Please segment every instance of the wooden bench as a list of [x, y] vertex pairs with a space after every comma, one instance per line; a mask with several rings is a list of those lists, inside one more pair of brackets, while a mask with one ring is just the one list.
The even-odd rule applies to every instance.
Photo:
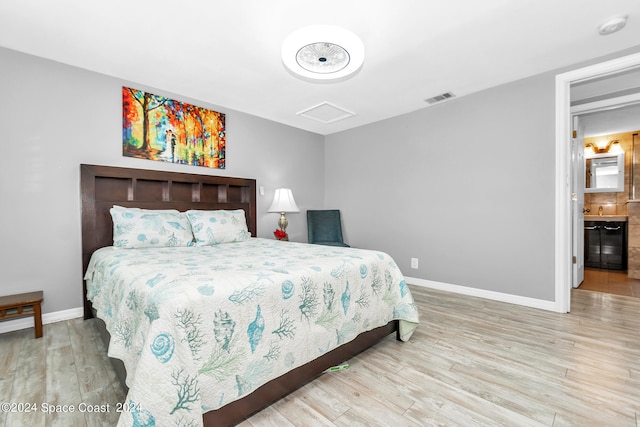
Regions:
[[43, 336], [42, 322], [41, 303], [43, 299], [43, 291], [36, 291], [34, 292], [4, 296], [0, 297], [0, 320], [4, 320], [16, 317], [20, 317], [30, 315], [34, 315], [35, 333], [35, 337], [39, 338]]

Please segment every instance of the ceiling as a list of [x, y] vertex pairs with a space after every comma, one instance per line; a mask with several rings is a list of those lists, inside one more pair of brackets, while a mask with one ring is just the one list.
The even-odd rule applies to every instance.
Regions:
[[580, 115], [581, 119], [581, 125], [584, 131], [584, 137], [593, 137], [623, 133], [636, 131], [640, 131], [640, 99], [633, 103], [607, 108], [600, 111], [587, 113]]
[[585, 109], [580, 115], [585, 138], [636, 131], [640, 130], [640, 67], [634, 67], [614, 73], [571, 84], [571, 105]]
[[[623, 50], [640, 44], [640, 1], [634, 0], [447, 0], [405, 0], [401, 1], [379, 0], [244, 0], [240, 1], [206, 0], [111, 0], [98, 3], [84, 0], [1, 0], [0, 5], [0, 46], [35, 55], [120, 78], [222, 107], [240, 111], [325, 135], [428, 107], [425, 99], [450, 91], [459, 97], [501, 84]], [[358, 73], [346, 80], [332, 83], [312, 83], [294, 76], [284, 68], [280, 54], [282, 42], [293, 30], [316, 24], [338, 25], [356, 34], [363, 41], [365, 52], [364, 64]], [[598, 35], [598, 26], [610, 17], [629, 15], [626, 29], [607, 36]], [[319, 105], [321, 121], [310, 118], [309, 110]], [[340, 120], [332, 120], [332, 108], [338, 108]]]
[[600, 112], [586, 114], [582, 116], [582, 125], [584, 129], [584, 137], [592, 137], [638, 131], [640, 130], [640, 102], [632, 105], [624, 106], [614, 109], [605, 110]]

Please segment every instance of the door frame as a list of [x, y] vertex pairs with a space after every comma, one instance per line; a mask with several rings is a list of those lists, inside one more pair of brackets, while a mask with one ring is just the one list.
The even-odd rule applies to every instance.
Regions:
[[571, 226], [571, 205], [572, 201], [571, 188], [571, 136], [572, 125], [570, 101], [570, 84], [614, 73], [627, 69], [640, 66], [640, 53], [630, 55], [556, 75], [556, 94], [555, 105], [556, 109], [555, 180], [555, 273], [555, 311], [566, 313], [570, 311], [570, 301], [573, 265], [572, 264], [571, 243], [572, 239]]
[[581, 284], [584, 279], [584, 225], [585, 173], [584, 140], [584, 129], [581, 125], [581, 119], [580, 114], [576, 114], [573, 107], [571, 110], [572, 134], [571, 143], [571, 196], [572, 202], [571, 207], [572, 261], [572, 274], [571, 287], [576, 288]]

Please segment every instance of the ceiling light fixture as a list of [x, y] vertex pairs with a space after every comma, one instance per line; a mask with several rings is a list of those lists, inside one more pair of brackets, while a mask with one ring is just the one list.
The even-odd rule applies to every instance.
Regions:
[[615, 17], [608, 20], [599, 26], [598, 30], [600, 35], [608, 35], [617, 32], [621, 30], [625, 27], [627, 20], [628, 16], [623, 16], [619, 17]]
[[361, 40], [353, 33], [341, 27], [326, 25], [315, 25], [298, 29], [289, 35], [283, 42], [281, 53], [283, 63], [288, 70], [298, 77], [311, 81], [330, 82], [340, 81], [351, 76], [361, 68], [364, 60], [364, 46]]

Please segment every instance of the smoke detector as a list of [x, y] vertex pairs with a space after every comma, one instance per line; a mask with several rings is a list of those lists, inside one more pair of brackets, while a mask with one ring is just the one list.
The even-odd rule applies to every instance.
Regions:
[[608, 20], [599, 26], [598, 30], [600, 35], [607, 35], [612, 34], [621, 30], [625, 27], [628, 17], [626, 16], [619, 17], [615, 17]]

